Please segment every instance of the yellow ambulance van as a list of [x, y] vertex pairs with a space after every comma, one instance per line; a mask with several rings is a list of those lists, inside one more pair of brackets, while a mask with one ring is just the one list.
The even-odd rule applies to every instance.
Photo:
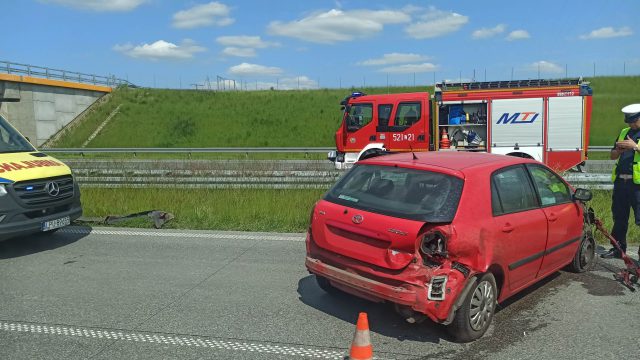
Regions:
[[79, 187], [73, 176], [70, 168], [60, 161], [37, 150], [6, 120], [0, 115], [0, 241], [15, 237], [19, 237], [41, 232], [52, 232], [70, 224], [82, 215]]

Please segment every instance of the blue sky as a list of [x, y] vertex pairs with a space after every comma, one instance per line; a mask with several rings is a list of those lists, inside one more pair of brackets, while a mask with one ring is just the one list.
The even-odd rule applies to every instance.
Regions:
[[201, 1], [137, 0], [4, 0], [0, 18], [5, 32], [0, 39], [0, 60], [102, 75], [112, 74], [142, 86], [194, 88], [194, 84], [216, 87], [216, 76], [235, 80], [236, 86], [250, 89], [276, 87], [281, 89], [428, 84], [445, 80], [471, 80], [496, 80], [543, 78], [590, 76], [597, 75], [640, 74], [640, 0], [601, 1], [597, 0], [479, 1], [307, 0], [239, 0]]

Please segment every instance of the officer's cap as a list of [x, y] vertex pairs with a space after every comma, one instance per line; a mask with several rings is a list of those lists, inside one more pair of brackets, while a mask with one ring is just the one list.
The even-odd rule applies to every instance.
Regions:
[[640, 119], [640, 104], [632, 104], [626, 106], [621, 109], [625, 116], [625, 122], [628, 123], [633, 123], [638, 120]]

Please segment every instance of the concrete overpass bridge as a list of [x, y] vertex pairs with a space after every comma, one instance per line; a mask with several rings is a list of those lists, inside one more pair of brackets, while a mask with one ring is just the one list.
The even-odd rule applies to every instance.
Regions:
[[126, 82], [110, 77], [104, 77], [64, 71], [0, 61], [0, 115], [11, 123], [36, 146], [40, 146], [87, 109], [96, 101], [105, 95], [111, 93], [113, 88]]

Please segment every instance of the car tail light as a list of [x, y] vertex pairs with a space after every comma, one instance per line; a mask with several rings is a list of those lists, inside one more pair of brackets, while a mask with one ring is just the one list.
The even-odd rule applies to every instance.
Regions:
[[317, 205], [317, 202], [312, 206], [309, 217], [309, 221], [308, 230], [311, 231], [312, 225], [313, 222], [315, 209]]

